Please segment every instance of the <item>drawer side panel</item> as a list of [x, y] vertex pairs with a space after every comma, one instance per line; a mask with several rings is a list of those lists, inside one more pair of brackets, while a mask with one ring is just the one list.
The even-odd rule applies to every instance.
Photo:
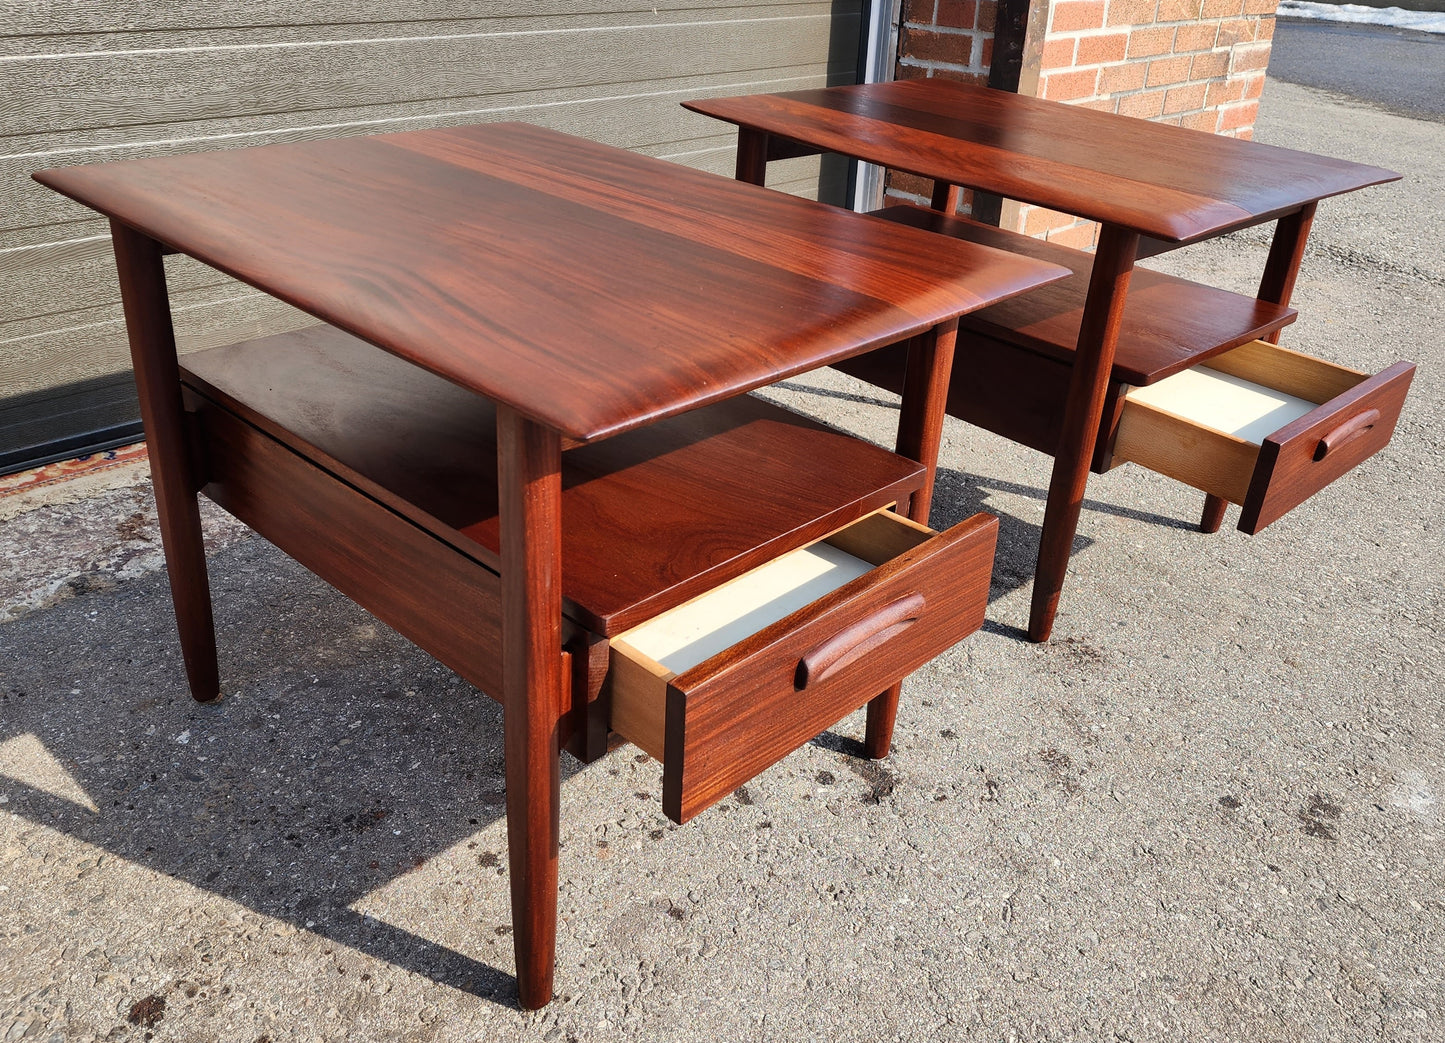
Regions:
[[1259, 451], [1257, 446], [1145, 403], [1125, 400], [1113, 449], [1114, 463], [1129, 461], [1234, 503], [1242, 503], [1249, 489], [1250, 478], [1256, 467]]

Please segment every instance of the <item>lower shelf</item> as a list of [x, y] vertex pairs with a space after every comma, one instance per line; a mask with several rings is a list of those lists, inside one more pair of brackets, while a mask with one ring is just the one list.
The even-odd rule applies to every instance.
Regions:
[[[568, 614], [587, 629], [608, 637], [875, 510], [907, 499], [922, 482], [923, 466], [751, 396], [742, 396], [563, 454], [563, 585]], [[323, 325], [183, 356], [183, 380], [195, 391], [494, 572], [499, 562], [495, 420], [492, 404], [333, 328]]]
[[[1118, 336], [1112, 379], [1135, 385], [1147, 385], [1190, 366], [1203, 356], [1273, 334], [1296, 319], [1296, 310], [1145, 268], [1133, 270]], [[1071, 365], [1078, 339], [1092, 271], [1093, 255], [969, 220], [910, 205], [894, 205], [876, 213], [878, 217], [1068, 267], [1074, 275], [963, 317], [960, 327]]]

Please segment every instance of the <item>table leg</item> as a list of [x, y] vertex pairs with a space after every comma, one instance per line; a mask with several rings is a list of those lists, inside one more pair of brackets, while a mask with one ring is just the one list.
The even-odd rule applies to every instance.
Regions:
[[912, 520], [927, 525], [931, 505], [959, 321], [953, 318], [909, 341], [895, 453], [923, 464], [925, 468], [924, 482], [912, 496], [906, 514]]
[[1212, 494], [1206, 494], [1198, 530], [1204, 533], [1216, 533], [1221, 527], [1229, 502], [1225, 499]]
[[560, 722], [564, 711], [561, 642], [560, 438], [556, 432], [536, 425], [509, 408], [497, 406], [498, 473], [501, 549], [503, 693], [507, 817], [511, 895], [519, 1002], [526, 1009], [539, 1009], [551, 999], [555, 959], [558, 859]]
[[[1316, 208], [1316, 203], [1309, 203], [1297, 211], [1279, 219], [1257, 295], [1260, 300], [1287, 306], [1292, 296], [1304, 255]], [[1279, 331], [1270, 336], [1274, 342], [1278, 343]]]
[[[952, 319], [909, 341], [896, 447], [897, 454], [923, 463], [925, 467], [924, 483], [911, 498], [906, 514], [913, 521], [928, 524], [959, 320]], [[868, 702], [865, 730], [864, 747], [866, 757], [880, 759], [888, 755], [901, 689], [901, 682]]]
[[[1312, 202], [1293, 213], [1277, 220], [1275, 233], [1257, 294], [1260, 300], [1287, 306], [1292, 296], [1304, 255], [1317, 205]], [[1221, 526], [1227, 502], [1209, 493], [1206, 498], [1200, 525], [1201, 532], [1215, 533]], [[1267, 338], [1274, 343], [1279, 343], [1280, 331], [1276, 331]]]
[[1139, 242], [1138, 233], [1104, 224], [1094, 261], [1062, 423], [1062, 430], [1046, 504], [1032, 598], [1028, 637], [1035, 642], [1046, 641], [1050, 635], [1068, 565], [1107, 393], [1122, 314]]
[[163, 546], [190, 693], [199, 702], [218, 700], [220, 689], [212, 608], [197, 499], [200, 483], [194, 473], [192, 442], [182, 403], [179, 373], [161, 244], [117, 221], [111, 221], [111, 232], [141, 412], [146, 434]]
[[950, 216], [957, 213], [962, 197], [962, 190], [959, 186], [950, 184], [944, 181], [934, 181], [930, 204], [931, 209]]
[[768, 134], [763, 131], [747, 128], [739, 128], [735, 170], [735, 180], [763, 186], [765, 182], [768, 158]]

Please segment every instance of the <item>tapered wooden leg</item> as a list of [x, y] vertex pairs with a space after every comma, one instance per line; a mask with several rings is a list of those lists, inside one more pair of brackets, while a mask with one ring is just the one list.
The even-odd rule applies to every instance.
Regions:
[[887, 757], [891, 748], [891, 742], [902, 686], [900, 682], [870, 701], [867, 706], [864, 742], [864, 755], [870, 759], [881, 759]]
[[936, 180], [933, 186], [930, 204], [931, 208], [946, 215], [954, 215], [958, 210], [962, 195], [962, 190], [959, 186]]
[[1030, 639], [1039, 643], [1049, 638], [1068, 565], [1108, 388], [1122, 313], [1138, 245], [1138, 234], [1106, 224], [1102, 229], [1092, 271], [1064, 413], [1060, 442], [1051, 478], [1034, 581], [1029, 628]]
[[[1309, 203], [1296, 212], [1286, 215], [1278, 220], [1257, 295], [1259, 299], [1283, 305], [1289, 305], [1303, 259], [1316, 208], [1316, 203]], [[1279, 336], [1276, 332], [1270, 339], [1278, 343]]]
[[532, 423], [501, 404], [497, 408], [498, 468], [501, 550], [503, 695], [510, 882], [519, 1001], [524, 1008], [539, 1009], [551, 999], [555, 959], [559, 809], [560, 722], [564, 711], [561, 641], [560, 439], [557, 433]]
[[1199, 526], [1200, 531], [1204, 533], [1216, 533], [1221, 528], [1229, 502], [1212, 494], [1206, 494]]
[[194, 699], [205, 703], [219, 698], [220, 690], [213, 617], [197, 499], [199, 483], [193, 472], [192, 448], [182, 404], [178, 364], [160, 244], [118, 222], [110, 222], [134, 373], [146, 436], [164, 551], [189, 687]]
[[768, 134], [762, 131], [748, 128], [740, 128], [739, 132], [735, 165], [735, 180], [761, 186], [765, 185], [768, 148]]
[[[955, 346], [958, 323], [955, 319], [939, 325], [929, 332], [910, 341], [896, 447], [898, 454], [925, 464], [924, 485], [911, 497], [906, 513], [911, 520], [928, 524]], [[868, 703], [864, 743], [865, 755], [873, 760], [888, 756], [902, 684], [896, 684]]]
[[930, 511], [956, 341], [958, 319], [952, 319], [909, 341], [906, 369], [895, 450], [899, 455], [921, 462], [925, 467], [924, 483], [911, 499], [906, 512], [911, 520], [927, 524]]

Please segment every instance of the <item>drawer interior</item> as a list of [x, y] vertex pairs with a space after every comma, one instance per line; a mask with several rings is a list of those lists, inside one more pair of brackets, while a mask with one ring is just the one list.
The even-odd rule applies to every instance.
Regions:
[[1115, 462], [1131, 461], [1237, 504], [1246, 502], [1265, 440], [1366, 380], [1368, 375], [1263, 341], [1253, 341], [1146, 387], [1128, 389], [1121, 413], [1112, 453]]
[[936, 535], [934, 531], [889, 511], [874, 513], [814, 543], [787, 553], [617, 636], [611, 642], [612, 729], [660, 760], [665, 760], [665, 713], [668, 682], [812, 604]]
[[791, 552], [627, 632], [618, 639], [632, 651], [653, 661], [671, 675], [680, 674], [873, 569], [873, 565], [824, 540]]
[[887, 510], [863, 518], [803, 550], [787, 552], [776, 561], [612, 640], [605, 686], [613, 729], [662, 761], [662, 810], [674, 821], [683, 823], [836, 723], [980, 627], [986, 607], [998, 526], [996, 518], [980, 513], [938, 534]]
[[1112, 449], [1113, 462], [1131, 461], [1244, 507], [1239, 528], [1254, 534], [1388, 444], [1415, 367], [1401, 362], [1373, 376], [1262, 341], [1254, 341], [1148, 386], [1126, 390]]
[[1154, 385], [1130, 391], [1128, 403], [1166, 411], [1191, 423], [1205, 426], [1258, 446], [1273, 432], [1313, 410], [1319, 403], [1203, 366], [1199, 366], [1172, 376]]

